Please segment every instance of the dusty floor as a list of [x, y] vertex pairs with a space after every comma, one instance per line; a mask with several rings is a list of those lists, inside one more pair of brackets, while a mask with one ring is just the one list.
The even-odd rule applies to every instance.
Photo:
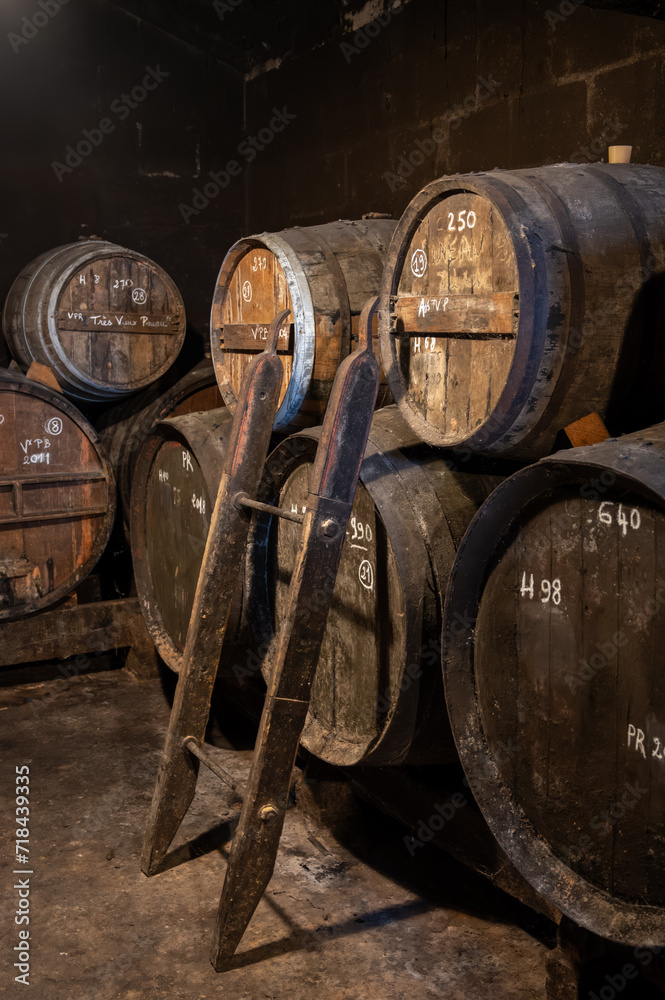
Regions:
[[[275, 874], [228, 974], [216, 975], [208, 961], [211, 932], [224, 874], [229, 828], [224, 821], [238, 813], [226, 806], [218, 780], [202, 768], [197, 795], [176, 843], [197, 840], [193, 858], [150, 880], [140, 873], [139, 854], [169, 709], [159, 681], [137, 682], [120, 670], [0, 690], [2, 831], [2, 925], [0, 965], [0, 997], [28, 996], [40, 1000], [183, 1000], [284, 998], [290, 1000], [429, 1000], [436, 997], [470, 1000], [541, 1000], [544, 996], [546, 946], [527, 931], [528, 919], [503, 896], [435, 849], [426, 849], [411, 859], [403, 841], [406, 830], [370, 810], [359, 834], [341, 844], [296, 808], [289, 812]], [[30, 993], [13, 981], [13, 946], [18, 943], [13, 917], [17, 902], [14, 877], [14, 767], [24, 765], [31, 770]], [[228, 752], [227, 768], [242, 773], [249, 754]]]

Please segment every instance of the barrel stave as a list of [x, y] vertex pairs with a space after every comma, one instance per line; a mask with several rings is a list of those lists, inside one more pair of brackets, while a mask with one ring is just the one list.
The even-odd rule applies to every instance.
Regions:
[[211, 363], [207, 358], [180, 377], [176, 365], [157, 382], [142, 392], [103, 412], [97, 422], [98, 429], [116, 477], [125, 523], [127, 531], [134, 467], [141, 447], [158, 422], [169, 417], [174, 417], [194, 412], [216, 409], [223, 405]]

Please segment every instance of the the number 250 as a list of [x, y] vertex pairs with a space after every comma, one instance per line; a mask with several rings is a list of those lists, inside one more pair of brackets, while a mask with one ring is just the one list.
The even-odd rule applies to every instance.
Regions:
[[476, 223], [476, 214], [472, 211], [462, 210], [458, 213], [457, 226], [455, 224], [455, 218], [454, 213], [450, 212], [448, 214], [449, 221], [448, 226], [448, 231], [460, 231], [460, 232], [466, 228], [473, 229]]

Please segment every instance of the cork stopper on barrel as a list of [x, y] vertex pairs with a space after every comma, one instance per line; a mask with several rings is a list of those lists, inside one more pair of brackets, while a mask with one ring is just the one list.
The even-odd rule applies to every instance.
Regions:
[[632, 147], [631, 145], [617, 145], [608, 147], [608, 163], [628, 163], [631, 161]]

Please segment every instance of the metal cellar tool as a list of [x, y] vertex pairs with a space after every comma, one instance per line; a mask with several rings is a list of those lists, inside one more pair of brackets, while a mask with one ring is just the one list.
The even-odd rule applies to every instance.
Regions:
[[[249, 524], [247, 509], [253, 507], [303, 523], [303, 534], [290, 586], [284, 623], [273, 646], [270, 680], [239, 823], [233, 842], [218, 913], [211, 958], [217, 972], [226, 969], [273, 874], [293, 768], [308, 709], [311, 690], [379, 386], [379, 367], [372, 350], [372, 322], [378, 299], [367, 302], [360, 317], [358, 349], [340, 365], [335, 378], [313, 467], [304, 516], [250, 500], [256, 493], [272, 425], [267, 408], [274, 418], [281, 381], [281, 363], [275, 354], [278, 329], [286, 314], [277, 317], [271, 329], [271, 348], [253, 362], [245, 376], [233, 424], [229, 455], [221, 482], [190, 623], [183, 662], [168, 733], [165, 758], [159, 772], [143, 856], [143, 871], [154, 874], [187, 810], [195, 790], [199, 759], [228, 784], [232, 780], [208, 759], [202, 745], [214, 681]], [[267, 406], [260, 406], [262, 391]]]

